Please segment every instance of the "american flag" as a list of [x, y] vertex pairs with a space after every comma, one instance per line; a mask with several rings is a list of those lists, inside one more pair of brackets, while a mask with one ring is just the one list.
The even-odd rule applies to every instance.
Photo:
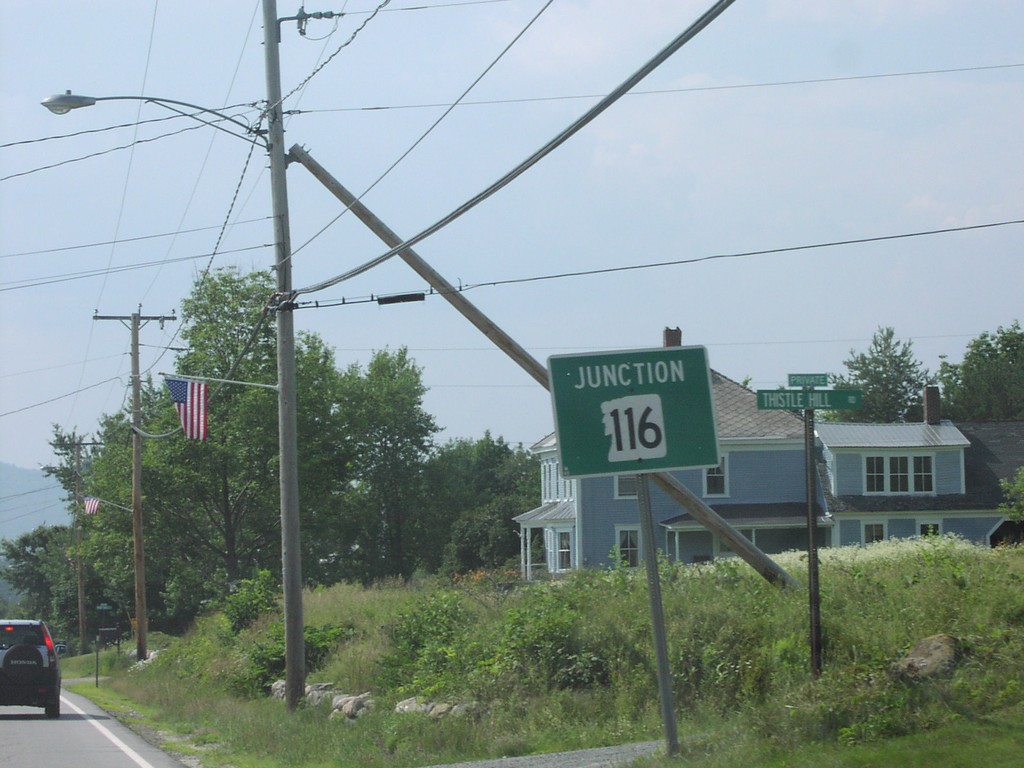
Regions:
[[171, 378], [167, 378], [166, 383], [179, 415], [184, 433], [187, 438], [202, 440], [206, 440], [208, 436], [208, 411], [207, 407], [208, 385], [204, 382]]
[[86, 496], [84, 499], [84, 503], [85, 513], [88, 515], [93, 515], [97, 513], [99, 507], [100, 501], [99, 499], [91, 496]]

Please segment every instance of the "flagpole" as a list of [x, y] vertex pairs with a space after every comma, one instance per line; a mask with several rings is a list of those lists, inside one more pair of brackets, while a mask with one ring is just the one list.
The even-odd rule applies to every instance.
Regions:
[[187, 375], [174, 373], [158, 372], [160, 376], [188, 381], [205, 382], [213, 382], [231, 384], [254, 387], [277, 391], [278, 387], [277, 385], [216, 378], [191, 376]]

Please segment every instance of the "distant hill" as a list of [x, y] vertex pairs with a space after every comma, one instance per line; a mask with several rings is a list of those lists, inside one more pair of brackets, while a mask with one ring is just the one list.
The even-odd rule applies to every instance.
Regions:
[[0, 538], [13, 539], [41, 525], [58, 525], [70, 523], [64, 490], [54, 478], [46, 476], [42, 470], [27, 469], [0, 462]]

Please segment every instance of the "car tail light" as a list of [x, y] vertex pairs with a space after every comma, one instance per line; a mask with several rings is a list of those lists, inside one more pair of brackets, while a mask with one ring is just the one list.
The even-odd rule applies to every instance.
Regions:
[[44, 625], [43, 630], [43, 634], [48, 653], [48, 661], [51, 666], [56, 663], [56, 651], [54, 643], [48, 630]]

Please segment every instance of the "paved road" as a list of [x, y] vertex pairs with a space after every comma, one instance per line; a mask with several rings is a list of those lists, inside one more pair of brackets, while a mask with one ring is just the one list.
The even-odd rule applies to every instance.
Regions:
[[[15, 766], [73, 766], [77, 768], [186, 768], [183, 763], [149, 743], [87, 699], [64, 690], [62, 694], [62, 716], [57, 720], [47, 719], [42, 709], [29, 707], [0, 707], [0, 764]], [[523, 756], [437, 766], [429, 768], [620, 768], [665, 746], [659, 741], [541, 755]]]
[[0, 707], [0, 764], [7, 766], [41, 766], [85, 768], [184, 768], [182, 763], [148, 743], [125, 726], [83, 697], [62, 691], [62, 717], [54, 720], [46, 718], [42, 709], [29, 707]]

